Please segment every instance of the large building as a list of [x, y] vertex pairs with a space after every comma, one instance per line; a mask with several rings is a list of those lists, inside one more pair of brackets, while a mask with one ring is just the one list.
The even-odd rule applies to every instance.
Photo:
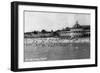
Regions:
[[71, 33], [69, 34], [71, 34], [71, 38], [79, 38], [86, 37], [90, 37], [90, 25], [79, 25], [78, 22], [78, 20], [75, 25], [70, 29]]
[[70, 39], [79, 38], [83, 38], [90, 37], [90, 25], [80, 25], [77, 20], [75, 24], [72, 28], [66, 28], [62, 30], [58, 31], [59, 37], [62, 37]]
[[71, 38], [70, 33], [70, 28], [65, 28], [65, 29], [57, 31], [58, 34], [60, 38], [67, 38], [67, 39]]

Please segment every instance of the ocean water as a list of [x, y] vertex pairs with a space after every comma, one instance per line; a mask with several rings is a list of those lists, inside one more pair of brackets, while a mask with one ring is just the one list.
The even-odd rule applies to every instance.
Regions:
[[82, 42], [82, 40], [84, 41], [85, 39], [83, 40], [83, 39], [77, 40], [71, 41], [73, 40], [58, 39], [53, 39], [55, 38], [51, 39], [48, 39], [44, 38], [40, 39], [32, 38], [34, 39], [30, 38], [32, 39], [25, 39], [24, 42], [24, 61], [27, 62], [38, 61], [42, 61], [57, 60], [66, 60], [81, 59], [89, 59], [90, 57], [90, 42], [91, 41], [87, 40], [84, 42]]

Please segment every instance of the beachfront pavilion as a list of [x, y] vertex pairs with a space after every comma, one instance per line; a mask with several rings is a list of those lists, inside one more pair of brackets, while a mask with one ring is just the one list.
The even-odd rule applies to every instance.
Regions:
[[90, 25], [82, 25], [78, 24], [78, 20], [75, 25], [70, 29], [70, 34], [71, 38], [79, 38], [84, 37], [82, 38], [86, 37], [90, 37]]

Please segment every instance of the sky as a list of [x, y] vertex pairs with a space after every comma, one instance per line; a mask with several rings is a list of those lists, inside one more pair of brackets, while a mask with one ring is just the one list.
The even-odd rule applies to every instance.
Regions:
[[24, 22], [24, 24], [25, 22], [24, 27], [25, 25], [24, 30], [25, 28], [24, 32], [25, 32], [40, 31], [44, 29], [44, 30], [49, 31], [53, 30], [54, 31], [60, 29], [58, 30], [68, 27], [72, 27], [76, 22], [77, 20], [79, 24], [82, 25], [90, 25], [90, 14], [83, 14], [73, 13], [69, 13], [65, 12], [67, 13], [63, 12], [65, 13], [57, 12], [43, 12], [29, 11], [25, 11], [24, 16], [25, 14]]

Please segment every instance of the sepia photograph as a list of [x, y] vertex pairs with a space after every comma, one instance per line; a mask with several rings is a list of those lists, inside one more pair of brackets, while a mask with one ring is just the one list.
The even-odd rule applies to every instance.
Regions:
[[60, 12], [53, 12], [39, 11], [41, 12], [33, 11], [24, 11], [24, 24], [25, 22], [24, 29], [24, 61], [26, 62], [39, 61], [43, 61], [60, 60], [66, 60], [83, 59], [89, 59], [90, 57], [90, 31], [90, 16], [92, 16], [88, 13], [82, 13]]

